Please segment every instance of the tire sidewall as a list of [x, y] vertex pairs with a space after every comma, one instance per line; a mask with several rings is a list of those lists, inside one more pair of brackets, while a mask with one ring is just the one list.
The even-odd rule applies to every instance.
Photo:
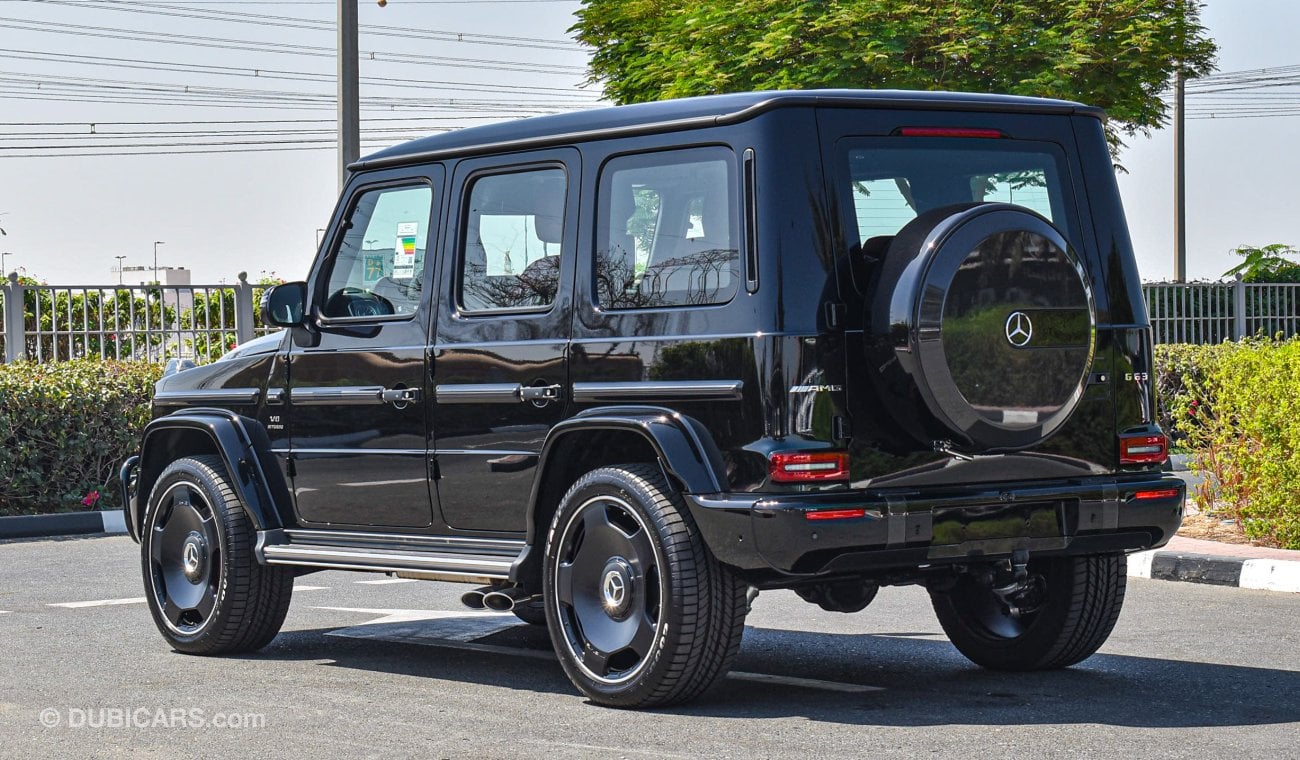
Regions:
[[[679, 573], [672, 572], [663, 544], [668, 531], [653, 493], [622, 470], [607, 468], [591, 472], [576, 483], [564, 497], [548, 530], [544, 559], [543, 588], [548, 629], [554, 647], [567, 676], [583, 691], [601, 703], [614, 706], [630, 706], [644, 702], [662, 678], [672, 659], [664, 655], [678, 644], [681, 634], [683, 612], [681, 602], [684, 591]], [[595, 497], [612, 496], [630, 505], [647, 528], [659, 571], [660, 599], [660, 616], [654, 642], [639, 673], [625, 682], [612, 684], [593, 679], [572, 661], [567, 634], [559, 618], [555, 589], [561, 539], [566, 528], [577, 516], [580, 509]]]
[[[151, 492], [141, 534], [141, 556], [147, 603], [155, 623], [161, 633], [175, 649], [185, 652], [201, 652], [207, 649], [205, 645], [221, 628], [229, 606], [227, 602], [230, 579], [231, 552], [226, 511], [229, 507], [221, 493], [221, 485], [206, 466], [192, 458], [176, 460], [164, 470]], [[183, 483], [199, 491], [211, 511], [220, 546], [219, 580], [213, 612], [195, 632], [186, 634], [171, 627], [158, 603], [151, 558], [153, 531], [161, 505], [160, 501], [173, 486]]]

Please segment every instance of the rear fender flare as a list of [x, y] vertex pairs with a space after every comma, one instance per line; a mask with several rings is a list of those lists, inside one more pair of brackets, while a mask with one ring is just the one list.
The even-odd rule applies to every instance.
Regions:
[[547, 526], [539, 524], [539, 510], [549, 508], [546, 491], [549, 479], [564, 464], [556, 461], [556, 455], [572, 437], [599, 431], [620, 431], [638, 436], [652, 449], [659, 465], [670, 481], [679, 485], [688, 494], [713, 494], [725, 492], [727, 481], [721, 453], [703, 426], [693, 418], [663, 407], [641, 406], [637, 407], [600, 407], [584, 411], [554, 426], [543, 444], [527, 510], [526, 548], [512, 568], [510, 577], [518, 582], [525, 582], [540, 569], [541, 546]]

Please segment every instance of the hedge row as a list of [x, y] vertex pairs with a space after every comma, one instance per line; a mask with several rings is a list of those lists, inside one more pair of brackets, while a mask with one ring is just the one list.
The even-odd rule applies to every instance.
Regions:
[[126, 454], [138, 446], [139, 434], [149, 418], [149, 401], [162, 368], [151, 363], [86, 360], [45, 364], [20, 362], [0, 367], [0, 515], [35, 514], [92, 509], [121, 509], [115, 471]]
[[1218, 515], [1235, 520], [1249, 537], [1287, 548], [1300, 549], [1300, 338], [1284, 342], [1254, 340], [1210, 346], [1159, 346], [1156, 357], [1164, 417], [1181, 444], [1192, 451], [1190, 468], [1207, 476], [1196, 497]]

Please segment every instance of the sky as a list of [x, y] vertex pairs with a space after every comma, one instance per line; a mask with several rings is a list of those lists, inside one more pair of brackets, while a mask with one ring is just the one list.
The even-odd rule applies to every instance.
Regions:
[[[233, 282], [238, 272], [296, 280], [306, 274], [338, 194], [334, 119], [334, 0], [149, 0], [0, 0], [0, 229], [4, 266], [58, 285], [114, 283], [116, 265], [152, 267], [156, 240], [159, 266], [188, 266], [196, 283]], [[385, 8], [367, 0], [360, 2], [363, 154], [434, 130], [596, 105], [600, 91], [584, 85], [586, 52], [568, 37], [578, 3], [568, 0], [390, 0]], [[1300, 107], [1292, 106], [1293, 116], [1212, 119], [1213, 95], [1193, 95], [1187, 134], [1188, 272], [1191, 279], [1215, 279], [1236, 263], [1232, 248], [1278, 242], [1300, 246], [1300, 157], [1291, 134], [1300, 123]], [[1143, 278], [1157, 281], [1172, 275], [1173, 143], [1169, 129], [1130, 139], [1119, 180]], [[1219, 71], [1230, 72], [1300, 64], [1293, 37], [1300, 25], [1300, 3], [1293, 0], [1210, 0], [1202, 19], [1220, 46]]]

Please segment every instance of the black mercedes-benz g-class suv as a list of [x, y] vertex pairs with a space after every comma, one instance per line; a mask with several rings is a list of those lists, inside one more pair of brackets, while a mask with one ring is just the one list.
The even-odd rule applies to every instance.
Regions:
[[215, 363], [171, 374], [158, 382], [154, 418], [121, 473], [152, 615], [171, 647], [212, 655], [260, 648], [273, 638], [284, 620], [295, 576], [327, 567], [478, 584], [463, 600], [546, 626], [567, 675], [594, 702], [627, 707], [691, 700], [722, 675], [739, 648], [751, 589], [787, 588], [830, 611], [861, 611], [884, 585], [924, 584], [944, 630], [968, 658], [991, 669], [1063, 668], [1091, 656], [1108, 637], [1125, 596], [1125, 554], [1164, 544], [1180, 525], [1185, 486], [1161, 473], [1167, 442], [1154, 420], [1150, 330], [1099, 111], [1067, 101], [942, 93], [820, 91], [738, 94], [603, 109], [466, 129], [386, 149], [355, 164], [309, 277], [268, 291], [263, 319], [288, 329], [242, 345]]

